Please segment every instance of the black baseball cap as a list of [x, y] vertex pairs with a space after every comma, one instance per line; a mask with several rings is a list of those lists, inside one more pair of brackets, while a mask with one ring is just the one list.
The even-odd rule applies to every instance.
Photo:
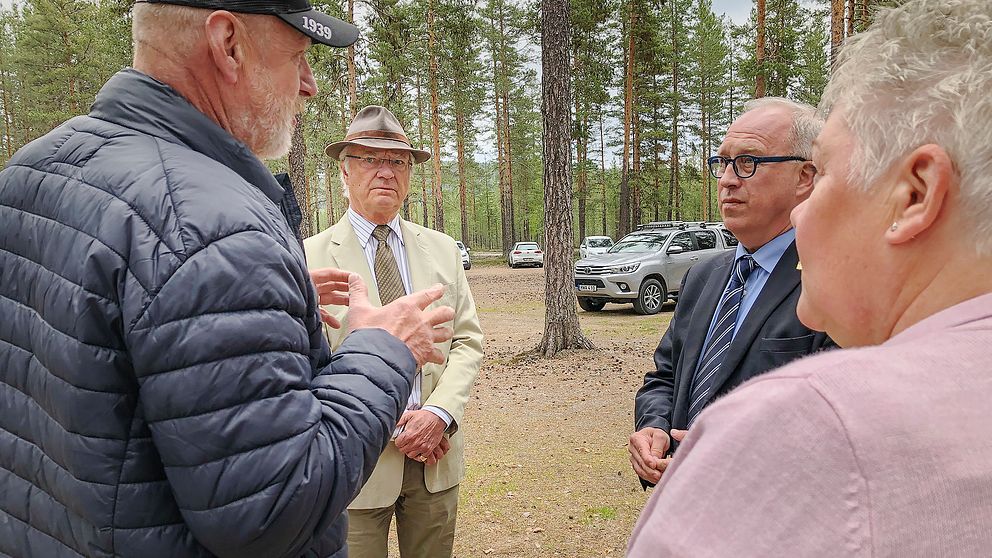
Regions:
[[358, 28], [353, 25], [315, 10], [308, 0], [137, 0], [148, 3], [163, 3], [215, 10], [224, 10], [232, 12], [270, 15], [277, 16], [296, 29], [309, 37], [315, 42], [334, 47], [346, 47], [354, 43], [358, 37]]

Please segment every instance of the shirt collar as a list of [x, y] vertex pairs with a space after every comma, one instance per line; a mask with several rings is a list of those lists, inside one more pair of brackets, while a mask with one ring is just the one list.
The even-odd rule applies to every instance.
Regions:
[[[347, 213], [363, 251], [372, 238], [372, 233], [377, 225], [371, 222], [355, 211], [349, 206]], [[400, 226], [400, 218], [398, 214], [387, 224], [395, 235], [399, 240], [401, 246], [405, 246], [405, 244]]]
[[795, 228], [790, 228], [767, 243], [753, 253], [749, 254], [743, 244], [738, 244], [735, 257], [735, 261], [746, 255], [750, 255], [761, 268], [768, 273], [772, 272], [785, 252], [795, 240]]

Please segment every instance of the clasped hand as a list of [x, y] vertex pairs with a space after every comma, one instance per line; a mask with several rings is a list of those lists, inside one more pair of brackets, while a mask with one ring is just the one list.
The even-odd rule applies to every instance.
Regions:
[[688, 431], [671, 429], [671, 438], [663, 429], [647, 427], [639, 430], [630, 435], [628, 446], [632, 468], [639, 477], [654, 484], [659, 482], [663, 474], [670, 464], [672, 459], [664, 457], [667, 452], [672, 439], [681, 443]]

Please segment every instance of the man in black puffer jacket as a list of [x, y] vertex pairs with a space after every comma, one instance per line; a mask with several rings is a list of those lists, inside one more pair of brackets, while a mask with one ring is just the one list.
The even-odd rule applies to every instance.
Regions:
[[371, 472], [407, 400], [417, 365], [441, 359], [432, 343], [450, 337], [451, 308], [423, 309], [442, 295], [439, 287], [412, 294], [381, 310], [368, 305], [360, 278], [342, 273], [330, 282], [326, 300], [339, 300], [350, 287], [352, 335], [331, 355], [321, 330], [317, 296], [300, 247], [280, 210], [283, 189], [258, 158], [284, 155], [301, 99], [317, 92], [304, 53], [311, 39], [340, 47], [355, 40], [355, 28], [307, 9], [306, 0], [283, 2], [256, 0], [244, 3], [220, 1], [199, 7], [138, 3], [134, 11], [135, 67], [116, 74], [101, 90], [89, 116], [76, 117], [17, 152], [0, 178], [0, 556], [48, 558], [84, 556], [196, 557], [345, 557], [345, 508]]

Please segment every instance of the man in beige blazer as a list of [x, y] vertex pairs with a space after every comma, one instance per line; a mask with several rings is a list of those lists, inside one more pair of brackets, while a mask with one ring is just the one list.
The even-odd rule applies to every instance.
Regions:
[[[383, 305], [400, 296], [441, 283], [446, 290], [437, 304], [455, 308], [451, 340], [437, 346], [446, 358], [444, 364], [425, 364], [392, 440], [380, 456], [374, 472], [349, 508], [348, 547], [352, 558], [385, 558], [391, 517], [396, 516], [400, 553], [403, 558], [452, 556], [459, 484], [464, 476], [463, 435], [459, 428], [471, 389], [481, 365], [483, 335], [455, 241], [444, 234], [403, 220], [398, 215], [409, 189], [412, 165], [430, 159], [431, 153], [413, 148], [396, 118], [384, 107], [368, 106], [357, 114], [344, 140], [327, 146], [326, 155], [338, 160], [350, 207], [342, 219], [330, 228], [304, 241], [308, 264], [312, 270], [336, 268], [359, 273], [368, 285], [370, 302]], [[339, 346], [347, 331], [345, 306], [325, 306], [324, 311], [343, 323], [341, 328], [325, 328], [332, 348]]]

